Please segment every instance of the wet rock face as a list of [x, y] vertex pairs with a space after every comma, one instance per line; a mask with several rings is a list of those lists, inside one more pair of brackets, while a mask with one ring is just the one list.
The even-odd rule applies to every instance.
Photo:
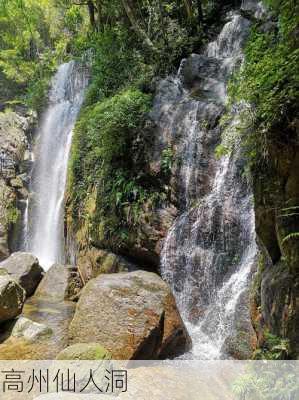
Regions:
[[240, 360], [246, 360], [251, 359], [253, 350], [256, 348], [257, 343], [257, 339], [256, 334], [252, 325], [250, 313], [250, 309], [248, 306], [250, 303], [250, 290], [246, 289], [241, 295], [239, 299], [238, 299], [235, 316], [235, 332], [225, 340], [223, 347], [224, 354], [228, 354], [235, 359]]
[[97, 342], [111, 352], [113, 359], [153, 359], [170, 357], [178, 355], [188, 349], [190, 345], [190, 339], [176, 307], [175, 300], [167, 284], [156, 274], [143, 271], [135, 271], [137, 272], [102, 275], [90, 281], [83, 290], [72, 322], [69, 329], [69, 338], [71, 344], [80, 343]]
[[0, 261], [9, 256], [11, 241], [18, 240], [17, 235], [11, 238], [12, 228], [17, 226], [20, 222], [20, 212], [17, 210], [24, 208], [24, 200], [26, 200], [28, 193], [26, 188], [27, 184], [27, 172], [30, 168], [27, 133], [29, 132], [33, 123], [33, 119], [31, 116], [25, 117], [18, 114], [12, 111], [8, 111], [0, 114], [0, 199], [5, 199], [5, 201], [0, 200]]
[[14, 253], [4, 261], [0, 263], [0, 267], [5, 269], [12, 278], [21, 286], [25, 289], [27, 297], [31, 296], [40, 282], [43, 276], [43, 270], [39, 263], [38, 259], [30, 253], [18, 252]]
[[4, 274], [0, 276], [0, 323], [13, 319], [21, 313], [25, 300], [25, 291], [16, 281], [12, 279], [9, 275]]
[[[202, 54], [194, 54], [182, 61], [177, 78], [171, 83], [180, 87], [174, 102], [168, 98], [166, 89], [154, 105], [155, 117], [162, 128], [160, 135], [166, 143], [174, 143], [176, 158], [172, 172], [175, 179], [179, 202], [179, 215], [166, 237], [161, 255], [161, 272], [164, 279], [170, 283], [180, 309], [185, 320], [189, 322], [188, 327], [194, 343], [191, 354], [193, 358], [222, 358], [234, 355], [240, 358], [248, 358], [252, 352], [251, 341], [252, 328], [250, 318], [248, 297], [241, 302], [241, 296], [250, 283], [250, 271], [254, 268], [257, 249], [255, 245], [254, 213], [251, 188], [244, 176], [246, 159], [240, 146], [236, 145], [231, 154], [221, 154], [221, 148], [215, 147], [221, 143], [223, 126], [220, 122], [227, 99], [227, 85], [233, 71], [239, 66], [243, 59], [243, 47], [250, 31], [250, 20], [242, 17], [238, 11], [233, 11], [226, 14], [226, 22], [217, 37], [207, 45]], [[239, 112], [233, 108], [224, 128], [232, 131]], [[238, 309], [242, 309], [242, 316], [238, 313]]]

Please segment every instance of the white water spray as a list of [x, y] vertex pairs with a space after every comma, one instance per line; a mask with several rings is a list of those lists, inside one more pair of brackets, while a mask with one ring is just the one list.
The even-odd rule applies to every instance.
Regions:
[[[178, 94], [173, 103], [171, 98], [166, 96], [155, 103], [163, 110], [163, 102], [167, 104], [166, 112], [160, 114], [157, 121], [163, 131], [170, 132], [168, 141], [176, 146], [176, 154], [180, 161], [176, 175], [181, 181], [181, 214], [176, 219], [165, 240], [161, 256], [161, 275], [172, 287], [178, 306], [191, 336], [193, 344], [192, 351], [182, 358], [215, 359], [230, 357], [227, 351], [228, 340], [236, 334], [237, 309], [242, 295], [248, 286], [251, 271], [256, 259], [257, 250], [255, 240], [254, 212], [251, 189], [242, 175], [244, 164], [241, 150], [237, 149], [231, 156], [224, 156], [219, 160], [215, 160], [214, 151], [221, 132], [218, 119], [222, 115], [226, 98], [226, 86], [231, 73], [243, 61], [242, 48], [249, 31], [250, 22], [237, 12], [227, 14], [227, 22], [216, 39], [208, 45], [204, 54], [192, 56], [182, 62], [177, 78], [173, 81], [171, 91]], [[196, 83], [196, 99], [193, 94], [192, 81]], [[191, 82], [191, 88], [187, 85]]]
[[35, 150], [35, 162], [31, 184], [31, 198], [27, 215], [27, 226], [25, 226], [25, 233], [27, 230], [26, 249], [38, 257], [42, 266], [47, 269], [55, 262], [65, 263], [64, 248], [64, 200], [67, 175], [67, 168], [72, 138], [72, 131], [84, 97], [84, 91], [88, 82], [87, 74], [85, 68], [73, 61], [60, 66], [52, 81], [49, 97], [49, 104], [43, 118]]

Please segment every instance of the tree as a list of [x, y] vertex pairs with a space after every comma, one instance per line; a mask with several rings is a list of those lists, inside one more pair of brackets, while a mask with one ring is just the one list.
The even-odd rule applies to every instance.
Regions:
[[122, 0], [122, 3], [125, 10], [128, 18], [132, 26], [132, 27], [137, 35], [150, 50], [156, 53], [157, 51], [153, 43], [148, 36], [145, 31], [141, 28], [135, 15], [133, 9], [133, 7], [130, 0]]

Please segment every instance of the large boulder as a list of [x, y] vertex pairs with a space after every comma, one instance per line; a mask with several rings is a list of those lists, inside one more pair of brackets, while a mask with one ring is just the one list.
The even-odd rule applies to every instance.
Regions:
[[22, 310], [25, 299], [25, 290], [14, 280], [10, 276], [5, 274], [1, 274], [0, 277], [0, 323], [14, 318], [20, 314]]
[[20, 252], [14, 253], [4, 261], [0, 263], [0, 267], [6, 269], [11, 277], [15, 280], [25, 289], [27, 297], [32, 295], [41, 280], [43, 276], [43, 270], [39, 263], [38, 259], [30, 253]]
[[190, 347], [191, 341], [177, 309], [175, 300], [168, 285], [156, 274], [144, 271], [133, 271], [135, 272], [112, 274], [104, 274], [90, 281], [84, 288], [77, 306], [74, 318], [70, 325], [69, 332], [69, 339], [71, 344], [97, 342], [110, 351], [114, 359], [154, 359], [172, 357], [182, 353]]

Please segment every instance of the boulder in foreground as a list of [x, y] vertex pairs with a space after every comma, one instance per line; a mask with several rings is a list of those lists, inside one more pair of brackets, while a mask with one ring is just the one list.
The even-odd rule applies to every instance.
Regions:
[[2, 322], [13, 319], [21, 313], [25, 299], [25, 290], [14, 280], [7, 274], [1, 274], [0, 277], [0, 322]]
[[177, 356], [190, 348], [191, 341], [176, 306], [175, 300], [168, 285], [156, 274], [144, 271], [133, 271], [135, 272], [112, 274], [104, 274], [88, 282], [81, 294], [74, 317], [69, 329], [70, 344], [97, 342], [106, 348], [112, 355], [112, 359], [157, 359]]
[[29, 253], [23, 252], [16, 252], [9, 257], [5, 260], [0, 263], [0, 267], [6, 269], [9, 275], [21, 286], [25, 289], [27, 297], [32, 295], [41, 280], [43, 276], [43, 270], [39, 263], [38, 259], [33, 255]]

